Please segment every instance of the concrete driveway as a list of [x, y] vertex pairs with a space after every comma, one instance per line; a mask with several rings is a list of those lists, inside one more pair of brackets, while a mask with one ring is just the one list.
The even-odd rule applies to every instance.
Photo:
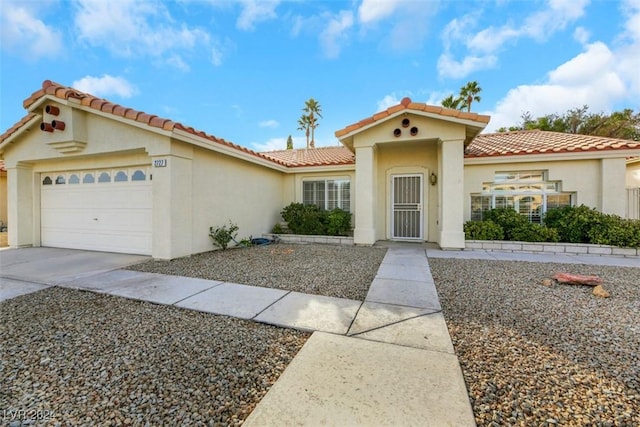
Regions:
[[0, 249], [0, 301], [40, 290], [53, 285], [61, 284], [113, 270], [119, 269], [151, 258], [146, 256], [99, 252], [54, 248], [39, 248]]

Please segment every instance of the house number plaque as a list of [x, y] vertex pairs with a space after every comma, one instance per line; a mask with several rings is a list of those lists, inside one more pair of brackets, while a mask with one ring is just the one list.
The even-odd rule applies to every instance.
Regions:
[[167, 165], [167, 159], [155, 159], [153, 165], [154, 163], [154, 167], [166, 167]]

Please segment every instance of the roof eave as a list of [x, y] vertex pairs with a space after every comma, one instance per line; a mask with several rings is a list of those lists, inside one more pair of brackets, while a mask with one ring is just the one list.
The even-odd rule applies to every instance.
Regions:
[[42, 119], [42, 115], [37, 114], [33, 116], [33, 117], [23, 124], [14, 132], [3, 140], [0, 144], [0, 153], [3, 153], [5, 148], [8, 144], [12, 144], [15, 140], [25, 132], [30, 130], [33, 125], [34, 125]]
[[499, 163], [512, 163], [529, 162], [552, 161], [581, 160], [593, 160], [617, 158], [627, 158], [639, 154], [638, 149], [606, 149], [604, 150], [574, 151], [539, 153], [511, 154], [505, 155], [465, 156], [464, 161], [464, 165], [477, 165]]

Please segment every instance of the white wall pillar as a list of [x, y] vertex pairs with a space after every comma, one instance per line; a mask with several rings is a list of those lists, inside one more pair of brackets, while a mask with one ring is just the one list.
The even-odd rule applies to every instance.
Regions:
[[624, 218], [626, 211], [626, 195], [625, 191], [626, 169], [626, 163], [625, 158], [614, 158], [612, 159], [601, 159], [600, 205], [600, 210], [604, 213], [618, 215]]
[[355, 195], [356, 201], [355, 219], [354, 240], [354, 244], [370, 245], [374, 244], [376, 240], [375, 219], [375, 214], [377, 210], [377, 193], [376, 189], [377, 175], [377, 158], [375, 146], [356, 147]]
[[34, 191], [33, 172], [31, 167], [19, 166], [7, 168], [7, 196], [10, 203], [8, 203], [8, 242], [10, 247], [32, 246], [34, 243], [33, 229], [34, 231], [34, 203]]
[[439, 171], [438, 175], [439, 189], [439, 236], [438, 243], [442, 249], [465, 249], [465, 239], [463, 226], [464, 218], [464, 139], [443, 141], [439, 145]]
[[170, 155], [152, 156], [153, 161], [158, 160], [166, 160], [166, 166], [160, 167], [154, 166], [152, 170], [153, 214], [153, 228], [152, 257], [160, 259], [171, 259], [191, 254], [192, 230], [192, 159]]

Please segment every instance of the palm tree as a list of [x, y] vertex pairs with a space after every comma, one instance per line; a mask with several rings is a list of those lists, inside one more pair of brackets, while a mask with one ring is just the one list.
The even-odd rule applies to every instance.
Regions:
[[453, 95], [449, 95], [441, 101], [441, 103], [442, 107], [452, 109], [459, 109], [460, 107], [461, 98], [460, 97], [456, 98], [455, 99]]
[[475, 101], [480, 102], [482, 98], [478, 95], [482, 90], [476, 81], [471, 81], [461, 88], [460, 93], [460, 97], [464, 102], [463, 108], [466, 107], [468, 112], [470, 112], [472, 102]]
[[322, 118], [322, 112], [320, 104], [315, 100], [313, 98], [309, 98], [305, 103], [305, 107], [301, 110], [308, 114], [309, 122], [309, 127], [311, 131], [311, 148], [315, 148], [315, 128], [319, 125], [317, 122], [317, 117]]
[[310, 125], [310, 119], [308, 115], [303, 114], [298, 120], [298, 126], [299, 124], [298, 130], [302, 130], [305, 131], [306, 139], [306, 147], [309, 148]]

